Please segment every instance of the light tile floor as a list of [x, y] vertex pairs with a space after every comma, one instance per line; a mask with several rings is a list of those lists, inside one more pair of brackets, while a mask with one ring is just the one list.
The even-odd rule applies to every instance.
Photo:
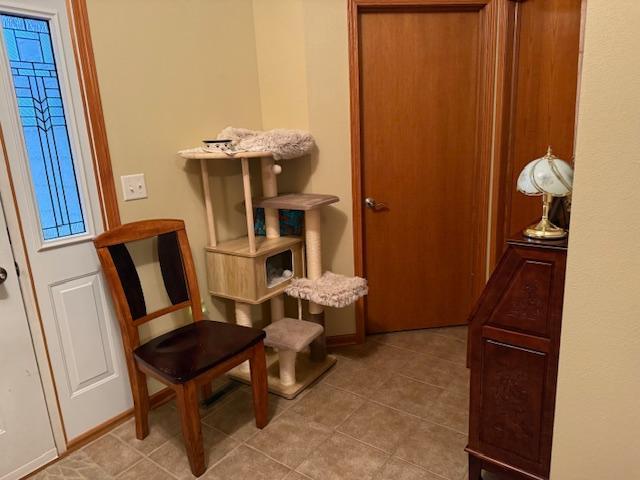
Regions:
[[[255, 428], [249, 387], [240, 386], [207, 410], [202, 411], [204, 440], [208, 469], [202, 478], [206, 480], [353, 480], [463, 480], [467, 474], [467, 457], [463, 450], [467, 440], [469, 374], [465, 366], [466, 327], [452, 327], [370, 336], [364, 345], [335, 349], [333, 353], [339, 358], [336, 366], [297, 399], [290, 401], [270, 396], [270, 423], [262, 432]], [[112, 479], [161, 480], [192, 479], [182, 442], [174, 403], [170, 402], [153, 411], [150, 420], [152, 433], [143, 441], [136, 440], [132, 420], [37, 474], [35, 479]]]

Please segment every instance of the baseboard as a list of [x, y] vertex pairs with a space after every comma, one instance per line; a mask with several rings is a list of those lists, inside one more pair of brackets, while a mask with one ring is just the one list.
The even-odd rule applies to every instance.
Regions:
[[[67, 442], [67, 449], [65, 455], [81, 448], [87, 444], [123, 423], [133, 416], [133, 408], [132, 408], [112, 418], [74, 438]], [[174, 391], [167, 387], [149, 396], [150, 408], [154, 408], [170, 400], [174, 395]]]
[[344, 334], [346, 335], [329, 336], [326, 338], [327, 346], [332, 347], [337, 347], [353, 345], [357, 344], [357, 338], [356, 334]]

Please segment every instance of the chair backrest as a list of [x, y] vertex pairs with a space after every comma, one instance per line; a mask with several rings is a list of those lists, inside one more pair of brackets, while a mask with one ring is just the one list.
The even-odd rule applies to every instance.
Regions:
[[[94, 243], [113, 299], [125, 342], [126, 349], [130, 352], [140, 344], [139, 336], [137, 327], [157, 317], [185, 308], [190, 307], [195, 321], [202, 320], [200, 297], [193, 261], [183, 220], [160, 219], [141, 221], [125, 224], [107, 231], [95, 238]], [[148, 313], [139, 276], [126, 244], [132, 242], [157, 237], [157, 253], [164, 285], [172, 305]]]

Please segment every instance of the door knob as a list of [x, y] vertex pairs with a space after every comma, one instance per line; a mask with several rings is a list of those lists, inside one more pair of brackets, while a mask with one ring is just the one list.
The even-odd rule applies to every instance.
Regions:
[[365, 198], [365, 203], [367, 207], [373, 210], [379, 210], [387, 208], [387, 205], [381, 202], [377, 202], [374, 198], [370, 197]]
[[8, 274], [6, 270], [4, 268], [0, 267], [0, 284], [4, 283], [7, 278]]

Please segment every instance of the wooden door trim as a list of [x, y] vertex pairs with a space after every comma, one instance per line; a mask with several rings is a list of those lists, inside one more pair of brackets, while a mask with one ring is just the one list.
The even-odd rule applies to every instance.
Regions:
[[515, 74], [518, 63], [519, 19], [519, 9], [518, 4], [526, 0], [513, 0], [500, 3], [497, 15], [498, 34], [496, 84], [495, 133], [494, 164], [492, 210], [492, 222], [491, 227], [493, 234], [490, 244], [489, 261], [491, 271], [496, 265], [501, 255], [508, 236], [512, 234], [509, 230], [508, 218], [510, 218], [512, 190], [510, 182], [513, 172], [513, 166], [510, 160], [513, 148], [513, 137], [510, 133], [513, 129], [513, 122], [515, 114], [515, 94], [517, 90], [517, 79]]
[[[481, 247], [477, 249], [474, 260], [473, 294], [477, 297], [484, 286], [488, 270], [487, 256], [489, 244], [489, 204], [495, 200], [490, 197], [490, 173], [492, 160], [494, 93], [496, 50], [498, 0], [348, 0], [348, 25], [350, 106], [353, 237], [354, 247], [354, 269], [356, 275], [366, 277], [365, 260], [362, 170], [360, 70], [359, 32], [358, 17], [362, 11], [399, 9], [444, 10], [476, 10], [482, 15], [480, 28], [479, 65], [486, 65], [479, 73], [478, 118], [480, 125], [478, 129], [477, 147], [478, 155], [475, 195], [484, 214], [477, 217], [475, 224], [470, 227], [470, 233]], [[355, 304], [356, 322], [355, 340], [361, 344], [365, 339], [366, 302], [362, 297]]]
[[67, 0], [67, 5], [80, 86], [83, 98], [83, 104], [92, 152], [97, 185], [105, 230], [112, 228], [121, 224], [120, 216], [104, 117], [95, 60], [91, 38], [87, 5], [85, 0]]

